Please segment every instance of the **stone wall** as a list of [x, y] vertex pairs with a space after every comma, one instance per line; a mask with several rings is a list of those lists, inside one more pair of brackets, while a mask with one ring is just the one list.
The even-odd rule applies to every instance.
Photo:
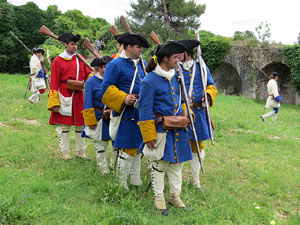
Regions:
[[291, 79], [290, 68], [287, 66], [282, 54], [280, 48], [268, 47], [255, 47], [233, 46], [229, 53], [227, 54], [222, 63], [216, 70], [212, 71], [212, 75], [216, 83], [218, 90], [226, 94], [235, 95], [241, 95], [255, 99], [265, 100], [267, 97], [267, 89], [266, 87], [268, 80], [263, 73], [253, 67], [252, 64], [254, 64], [260, 68], [268, 75], [273, 71], [277, 71], [279, 74], [278, 84], [280, 89], [280, 94], [283, 99], [283, 103], [300, 104], [300, 99], [294, 87], [291, 87]]

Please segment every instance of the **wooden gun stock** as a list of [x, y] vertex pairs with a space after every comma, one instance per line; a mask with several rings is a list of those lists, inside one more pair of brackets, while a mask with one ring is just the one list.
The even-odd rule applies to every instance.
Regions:
[[115, 26], [113, 25], [112, 25], [109, 30], [110, 30], [111, 33], [115, 36], [117, 36], [119, 34]]
[[48, 29], [44, 24], [40, 29], [40, 33], [53, 38], [57, 40], [58, 40], [58, 36], [54, 35], [54, 33]]
[[126, 32], [131, 33], [132, 33], [132, 31], [128, 23], [123, 15], [121, 15], [120, 20], [121, 25], [122, 25]]
[[82, 45], [94, 55], [95, 57], [100, 58], [102, 57], [96, 52], [96, 51], [92, 45], [89, 39], [86, 37], [83, 42]]
[[[53, 38], [61, 42], [63, 45], [64, 43], [59, 40], [58, 40], [58, 36], [54, 35], [54, 33], [48, 29], [44, 24], [40, 29], [40, 33]], [[82, 58], [76, 51], [76, 57], [81, 61], [91, 70], [93, 70], [93, 68], [88, 64], [84, 58]]]
[[160, 43], [160, 42], [156, 34], [152, 31], [149, 35], [150, 39], [153, 40], [158, 46]]

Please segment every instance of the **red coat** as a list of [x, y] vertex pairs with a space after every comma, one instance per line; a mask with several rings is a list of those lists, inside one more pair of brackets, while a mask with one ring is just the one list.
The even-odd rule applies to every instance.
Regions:
[[[52, 97], [53, 97], [53, 93], [58, 94], [58, 89], [60, 92], [63, 96], [68, 97], [72, 96], [72, 90], [67, 89], [66, 85], [66, 81], [70, 79], [72, 80], [76, 80], [77, 72], [77, 68], [76, 57], [75, 55], [70, 59], [68, 59], [57, 56], [54, 60], [51, 71], [51, 78], [49, 98], [48, 107]], [[83, 109], [84, 98], [84, 94], [83, 90], [74, 91], [73, 100], [72, 116], [64, 116], [59, 113], [51, 112], [49, 123], [50, 125], [59, 124], [81, 126], [85, 123], [81, 112]], [[79, 59], [79, 70], [78, 81], [87, 81], [88, 77], [91, 72], [89, 68], [86, 66]], [[55, 96], [55, 100], [56, 98], [59, 96]]]

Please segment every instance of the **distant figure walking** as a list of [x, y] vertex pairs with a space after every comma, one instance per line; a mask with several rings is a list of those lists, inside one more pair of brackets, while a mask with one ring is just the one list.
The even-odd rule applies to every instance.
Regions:
[[300, 34], [299, 32], [298, 39], [298, 44], [300, 44]]
[[102, 52], [104, 50], [105, 44], [105, 43], [103, 38], [100, 42], [100, 48]]
[[100, 49], [100, 40], [97, 38], [95, 41], [95, 47], [97, 52], [99, 53]]
[[272, 72], [270, 76], [271, 79], [269, 81], [267, 85], [268, 95], [268, 97], [266, 103], [265, 108], [273, 108], [273, 110], [265, 114], [260, 116], [263, 121], [265, 121], [265, 119], [271, 116], [273, 116], [273, 121], [276, 121], [280, 105], [280, 103], [282, 100], [281, 96], [279, 94], [277, 82], [279, 76], [277, 72]]

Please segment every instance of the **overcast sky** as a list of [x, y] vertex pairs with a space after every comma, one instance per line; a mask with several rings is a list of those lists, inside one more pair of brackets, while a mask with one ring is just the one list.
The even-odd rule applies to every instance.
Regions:
[[[199, 4], [206, 4], [206, 12], [200, 17], [201, 25], [201, 29], [210, 31], [215, 34], [232, 37], [235, 31], [242, 31], [249, 30], [255, 32], [255, 28], [262, 22], [268, 21], [271, 25], [271, 40], [285, 44], [292, 44], [297, 41], [297, 37], [300, 31], [300, 21], [298, 18], [300, 6], [300, 1], [293, 0], [276, 1], [272, 0], [195, 0]], [[78, 9], [83, 12], [83, 14], [94, 18], [99, 17], [106, 19], [109, 23], [113, 23], [116, 16], [124, 15], [131, 9], [130, 2], [136, 2], [136, 0], [30, 0], [37, 4], [41, 9], [46, 10], [49, 5], [57, 5], [58, 7], [63, 13], [71, 9]], [[9, 0], [7, 1], [15, 5], [25, 5], [28, 0]]]

